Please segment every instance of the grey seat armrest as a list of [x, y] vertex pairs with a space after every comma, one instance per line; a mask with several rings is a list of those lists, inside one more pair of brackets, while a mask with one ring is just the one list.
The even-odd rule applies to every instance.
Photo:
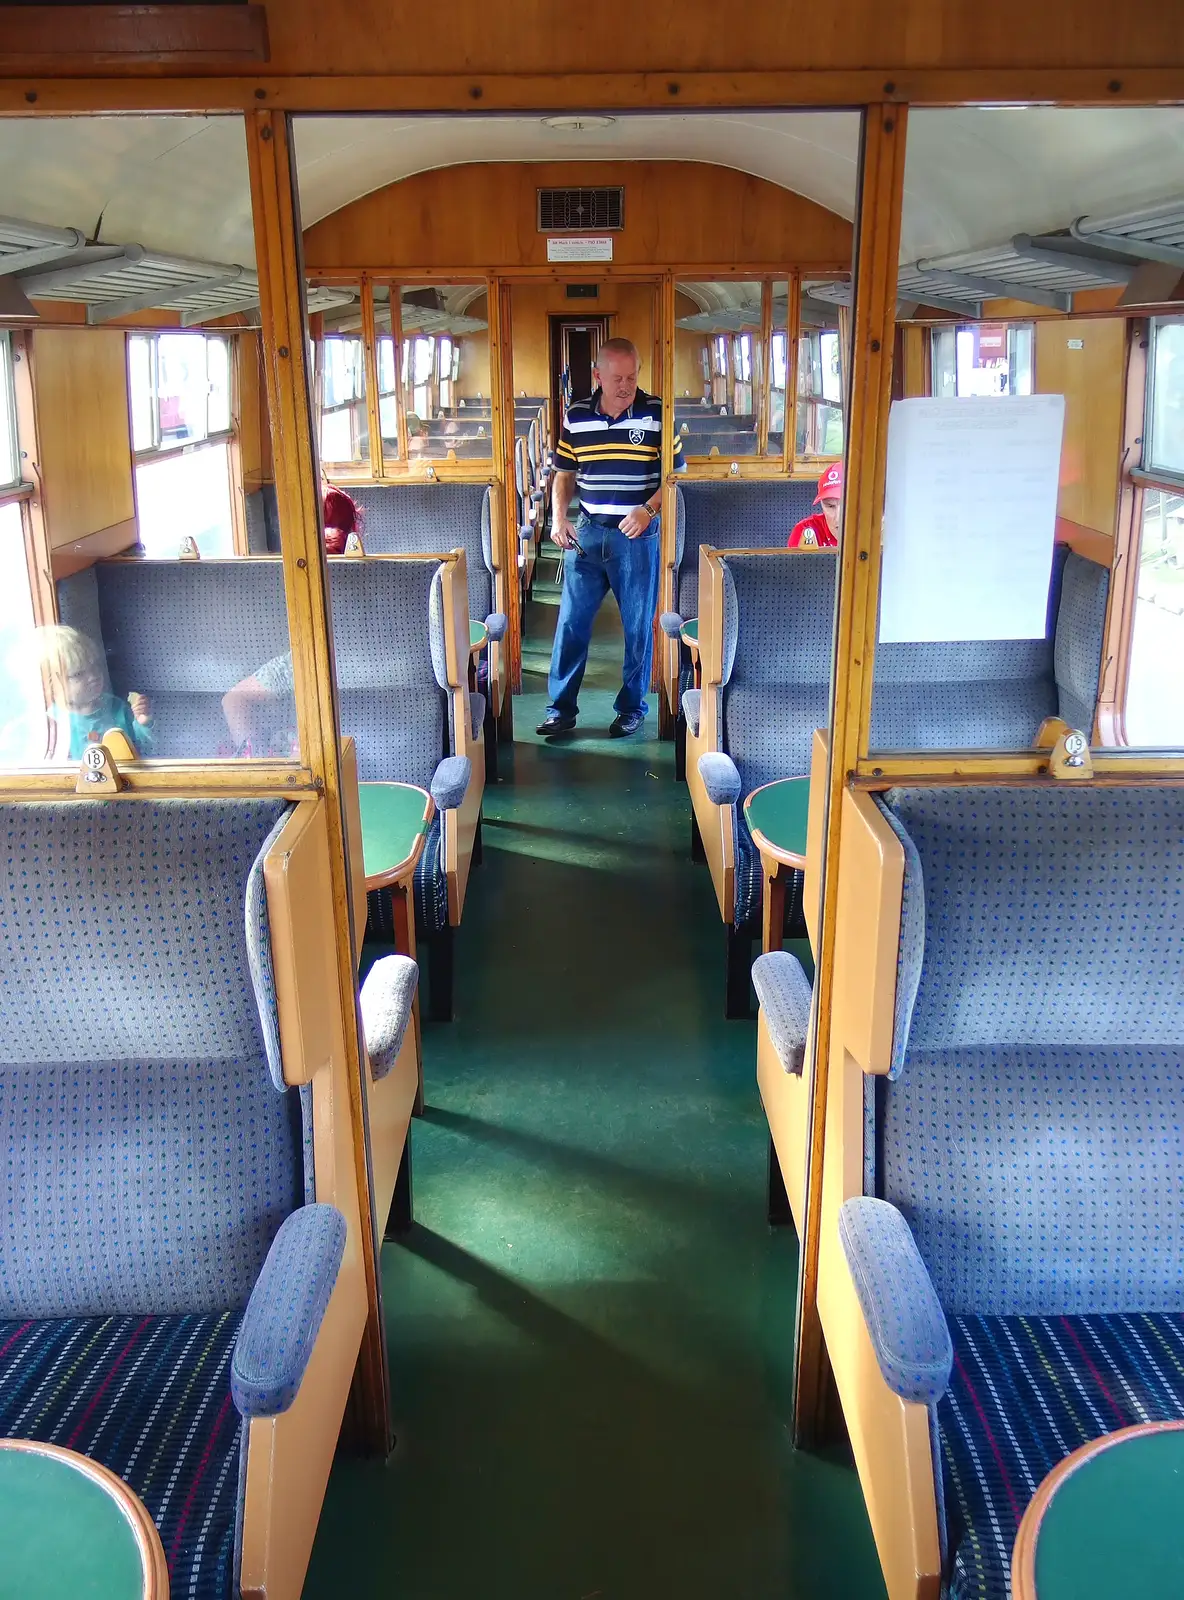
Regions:
[[909, 1226], [898, 1209], [887, 1202], [868, 1197], [854, 1197], [841, 1205], [838, 1222], [840, 1239], [884, 1382], [902, 1399], [933, 1405], [946, 1393], [953, 1364], [953, 1348], [947, 1321]]

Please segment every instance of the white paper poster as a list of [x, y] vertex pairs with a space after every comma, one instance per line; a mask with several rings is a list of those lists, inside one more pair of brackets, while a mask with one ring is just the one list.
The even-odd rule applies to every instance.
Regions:
[[547, 258], [549, 262], [613, 261], [613, 236], [583, 236], [573, 237], [547, 237]]
[[886, 642], [1019, 639], [1044, 637], [1055, 530], [1065, 397], [1041, 395], [948, 400], [908, 399], [893, 403], [889, 424], [879, 640]]

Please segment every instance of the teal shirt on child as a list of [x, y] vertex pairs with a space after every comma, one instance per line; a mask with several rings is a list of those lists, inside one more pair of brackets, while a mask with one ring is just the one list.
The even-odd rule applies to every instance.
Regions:
[[[94, 710], [86, 713], [63, 709], [55, 704], [50, 713], [61, 734], [69, 733], [68, 759], [80, 761], [89, 743], [99, 741], [111, 728], [123, 731], [140, 757], [152, 755], [153, 735], [151, 724], [137, 724], [128, 702], [109, 692], [103, 696]], [[58, 749], [58, 758], [63, 759]]]

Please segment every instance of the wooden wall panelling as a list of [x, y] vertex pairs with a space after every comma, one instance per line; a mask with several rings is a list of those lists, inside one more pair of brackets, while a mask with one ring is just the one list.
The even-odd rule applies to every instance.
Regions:
[[599, 280], [597, 300], [570, 300], [566, 294], [566, 281], [576, 281], [575, 276], [563, 282], [516, 282], [511, 285], [513, 316], [513, 393], [549, 396], [551, 389], [550, 362], [550, 316], [561, 315], [578, 322], [582, 316], [610, 316], [612, 336], [628, 337], [637, 344], [641, 358], [640, 380], [642, 387], [651, 388], [655, 334], [653, 322], [653, 282]]
[[248, 492], [262, 483], [273, 481], [272, 453], [262, 363], [261, 335], [253, 330], [246, 330], [236, 335], [238, 396], [238, 416], [237, 421], [244, 485]]
[[[338, 737], [327, 575], [313, 437], [313, 409], [302, 301], [300, 244], [295, 171], [288, 118], [262, 109], [245, 119], [269, 409], [277, 452], [276, 484], [301, 755], [325, 799], [331, 904], [316, 910], [331, 919], [335, 934], [336, 976], [350, 1094], [350, 1142], [361, 1218], [372, 1219], [362, 1062], [363, 1043], [357, 997], [357, 952], [353, 933], [340, 741]], [[361, 1243], [367, 1294], [367, 1319], [349, 1413], [356, 1438], [376, 1454], [390, 1450], [389, 1389], [377, 1240], [372, 1226], [362, 1225]]]
[[795, 1349], [793, 1433], [800, 1444], [816, 1439], [822, 1425], [827, 1382], [827, 1361], [818, 1314], [818, 1280], [822, 1219], [823, 1152], [829, 1076], [841, 1054], [841, 1041], [832, 1052], [832, 1020], [843, 796], [863, 744], [870, 715], [881, 526], [883, 510], [904, 166], [906, 114], [902, 108], [882, 104], [866, 111], [862, 137], [859, 230], [854, 323], [852, 327], [846, 491], [836, 614], [832, 727], [826, 781], [825, 847], [821, 891], [821, 941], [816, 953], [816, 1016], [811, 1117], [807, 1167], [806, 1224], [802, 1240]]
[[452, 268], [547, 268], [546, 236], [537, 231], [536, 188], [554, 184], [625, 184], [625, 227], [614, 235], [614, 268], [701, 263], [744, 270], [756, 262], [797, 262], [822, 266], [851, 260], [851, 223], [801, 196], [762, 179], [724, 167], [701, 163], [641, 162], [497, 163], [459, 165], [420, 173], [368, 195], [313, 225], [304, 236], [306, 262], [311, 271], [361, 267], [397, 269], [435, 263]]
[[1114, 317], [1082, 320], [1058, 318], [1035, 323], [1035, 389], [1042, 394], [1064, 394], [1066, 404], [1058, 509], [1058, 515], [1113, 540], [1116, 521], [1124, 411], [1126, 318]]
[[902, 364], [902, 393], [905, 398], [930, 397], [930, 330], [927, 326], [905, 325], [901, 330]]
[[[1004, 77], [997, 90], [1010, 100], [1018, 86], [1005, 69], [1029, 67], [1033, 90], [1076, 68], [1082, 77], [1080, 90], [1110, 101], [1128, 89], [1131, 74], [1140, 70], [1161, 93], [1170, 93], [1163, 69], [1181, 65], [1182, 45], [1175, 9], [1156, 0], [1131, 0], [1116, 40], [1113, 9], [1099, 0], [1051, 0], [1043, 7], [1007, 0], [985, 10], [977, 0], [950, 0], [938, 9], [928, 0], [904, 0], [890, 8], [868, 0], [842, 0], [824, 13], [774, 7], [754, 8], [741, 27], [722, 27], [719, 8], [708, 0], [689, 0], [679, 8], [677, 28], [662, 9], [629, 15], [627, 47], [618, 18], [596, 17], [576, 30], [557, 26], [555, 8], [545, 0], [457, 0], [451, 7], [396, 10], [345, 0], [329, 12], [315, 0], [290, 0], [268, 11], [269, 74], [302, 76], [337, 75], [332, 104], [350, 110], [381, 104], [468, 109], [522, 103], [537, 109], [698, 104], [710, 93], [725, 103], [793, 104], [806, 95], [812, 103], [840, 105], [866, 101], [878, 94], [917, 99], [918, 78], [943, 73], [942, 93], [956, 95], [977, 68], [998, 69]], [[378, 88], [370, 102], [344, 77], [403, 74], [403, 83]], [[77, 62], [31, 68], [27, 57], [19, 70], [96, 71], [95, 58], [79, 54]], [[252, 64], [186, 66], [185, 71], [251, 74]], [[516, 77], [525, 78], [528, 100], [515, 99]], [[739, 74], [753, 74], [758, 80], [746, 97]], [[315, 104], [305, 83], [296, 104]], [[160, 73], [151, 60], [143, 70]]]
[[39, 468], [50, 549], [63, 547], [123, 524], [131, 524], [125, 545], [135, 542], [133, 487], [125, 335], [119, 331], [38, 329], [33, 332], [32, 371], [40, 452]]

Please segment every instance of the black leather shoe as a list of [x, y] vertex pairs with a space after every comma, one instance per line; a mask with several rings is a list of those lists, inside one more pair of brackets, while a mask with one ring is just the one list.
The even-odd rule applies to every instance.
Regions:
[[640, 729], [645, 721], [645, 713], [636, 711], [616, 715], [608, 730], [610, 737], [615, 738], [627, 737]]
[[537, 725], [536, 730], [537, 735], [547, 736], [569, 732], [576, 727], [577, 716], [563, 714], [553, 710], [549, 710], [541, 723]]

